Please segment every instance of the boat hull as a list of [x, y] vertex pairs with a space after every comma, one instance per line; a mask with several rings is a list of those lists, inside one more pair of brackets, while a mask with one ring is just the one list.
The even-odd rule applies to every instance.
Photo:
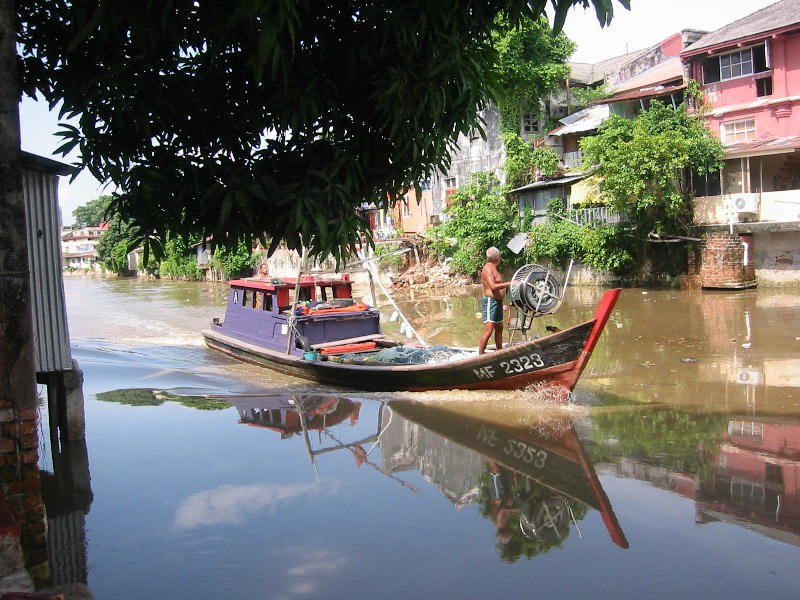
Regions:
[[358, 389], [381, 391], [413, 391], [447, 389], [517, 389], [542, 381], [556, 383], [567, 380], [575, 367], [595, 321], [590, 321], [570, 330], [463, 361], [429, 365], [363, 365], [305, 360], [299, 357], [279, 353], [242, 342], [210, 329], [203, 332], [208, 346], [238, 359], [263, 366], [285, 374], [314, 381]]

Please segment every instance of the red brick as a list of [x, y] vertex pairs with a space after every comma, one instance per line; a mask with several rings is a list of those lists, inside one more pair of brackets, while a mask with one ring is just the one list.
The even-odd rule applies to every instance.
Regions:
[[0, 454], [16, 452], [17, 446], [15, 441], [10, 439], [0, 439]]
[[[21, 494], [31, 492], [38, 492], [41, 488], [41, 483], [39, 479], [30, 479], [30, 480], [10, 482], [8, 488], [8, 494], [12, 497], [17, 494]], [[12, 498], [8, 498], [9, 502]]]
[[36, 433], [29, 433], [20, 437], [20, 447], [24, 449], [33, 449], [38, 448], [38, 437]]
[[16, 439], [20, 438], [20, 431], [17, 423], [13, 422], [3, 423], [1, 430], [4, 437]]
[[24, 464], [34, 464], [38, 463], [38, 454], [37, 450], [25, 450], [21, 452], [21, 462]]
[[19, 420], [29, 420], [38, 421], [38, 409], [27, 409], [25, 410], [19, 411], [18, 416]]
[[25, 435], [38, 432], [37, 425], [36, 421], [32, 420], [21, 421], [21, 430], [24, 436]]

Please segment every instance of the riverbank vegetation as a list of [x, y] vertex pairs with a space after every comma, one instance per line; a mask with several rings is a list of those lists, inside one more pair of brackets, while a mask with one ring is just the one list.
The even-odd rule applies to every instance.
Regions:
[[435, 251], [451, 259], [454, 269], [473, 275], [483, 262], [483, 250], [492, 245], [502, 248], [516, 232], [529, 232], [528, 242], [521, 255], [506, 262], [532, 262], [563, 266], [572, 258], [597, 270], [610, 271], [621, 277], [635, 277], [645, 269], [668, 275], [679, 275], [685, 267], [683, 244], [654, 243], [665, 239], [674, 240], [692, 235], [692, 204], [691, 173], [702, 175], [721, 169], [722, 146], [697, 114], [689, 114], [683, 106], [673, 107], [654, 101], [634, 119], [613, 116], [600, 127], [596, 136], [581, 139], [585, 170], [592, 172], [597, 184], [581, 206], [608, 206], [618, 221], [581, 224], [571, 218], [564, 198], [555, 198], [548, 203], [546, 219], [533, 220], [530, 212], [519, 213], [508, 191], [554, 173], [557, 160], [508, 133], [506, 137], [509, 154], [505, 167], [508, 183], [502, 187], [488, 174], [480, 174], [454, 193], [445, 214], [449, 219], [431, 231], [432, 245]]

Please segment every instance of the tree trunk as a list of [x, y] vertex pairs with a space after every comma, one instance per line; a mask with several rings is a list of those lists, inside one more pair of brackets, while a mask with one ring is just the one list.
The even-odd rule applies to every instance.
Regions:
[[16, 75], [15, 13], [13, 0], [0, 0], [0, 213], [3, 217], [0, 221], [0, 411], [8, 409], [19, 411], [37, 408], [32, 326], [26, 232], [26, 218], [22, 192], [22, 179], [20, 157], [20, 136], [18, 102], [18, 83]]

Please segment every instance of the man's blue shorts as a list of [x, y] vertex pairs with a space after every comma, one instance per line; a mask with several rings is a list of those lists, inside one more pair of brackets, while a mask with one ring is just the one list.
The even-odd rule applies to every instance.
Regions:
[[502, 301], [495, 299], [497, 298], [482, 296], [481, 312], [483, 321], [485, 323], [491, 322], [496, 323], [501, 323], [503, 319], [502, 310]]

